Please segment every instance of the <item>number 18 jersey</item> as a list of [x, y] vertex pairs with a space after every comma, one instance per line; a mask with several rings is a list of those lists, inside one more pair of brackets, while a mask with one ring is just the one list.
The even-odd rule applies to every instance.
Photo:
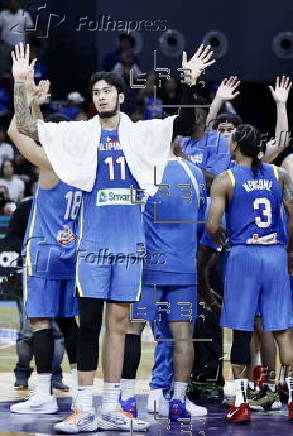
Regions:
[[254, 175], [253, 171], [250, 167], [237, 166], [227, 171], [233, 187], [232, 200], [226, 205], [226, 221], [229, 238], [231, 245], [248, 244], [285, 244], [282, 235], [282, 226], [281, 209], [283, 196], [279, 180], [278, 171], [275, 166], [267, 164], [261, 164], [257, 173]]
[[80, 208], [82, 197], [82, 192], [72, 187], [61, 181], [59, 181], [56, 186], [51, 189], [43, 189], [39, 186], [35, 194], [24, 241], [24, 252], [26, 255], [26, 263], [28, 275], [50, 279], [74, 279], [75, 275], [76, 257], [76, 239], [77, 227], [76, 220]]

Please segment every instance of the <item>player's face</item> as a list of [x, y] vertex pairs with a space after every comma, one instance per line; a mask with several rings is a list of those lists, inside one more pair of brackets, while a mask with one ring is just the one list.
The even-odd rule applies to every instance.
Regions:
[[97, 111], [101, 118], [105, 118], [113, 116], [116, 114], [119, 108], [119, 104], [117, 91], [115, 87], [109, 84], [106, 81], [102, 80], [95, 83], [92, 90], [93, 101], [95, 105]]
[[228, 141], [231, 142], [232, 134], [235, 133], [236, 128], [235, 127], [232, 123], [220, 123], [217, 128], [217, 131], [222, 135], [227, 138]]

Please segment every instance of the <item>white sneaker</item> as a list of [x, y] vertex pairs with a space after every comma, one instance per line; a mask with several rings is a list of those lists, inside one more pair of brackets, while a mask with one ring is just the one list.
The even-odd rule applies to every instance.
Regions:
[[272, 405], [272, 407], [271, 405], [272, 410], [278, 410], [282, 408], [282, 403], [279, 401], [275, 401]]
[[186, 399], [186, 408], [189, 413], [190, 411], [191, 416], [197, 417], [206, 416], [207, 414], [207, 408], [198, 406], [190, 401], [191, 400]]
[[164, 397], [163, 390], [161, 389], [155, 389], [150, 391], [148, 398], [147, 409], [149, 413], [155, 413], [155, 408], [157, 413], [161, 416], [169, 416], [169, 401]]
[[58, 410], [57, 399], [53, 396], [49, 396], [43, 397], [35, 393], [26, 401], [17, 403], [10, 406], [10, 411], [14, 413], [23, 414], [55, 414]]
[[64, 420], [55, 424], [53, 429], [58, 432], [74, 434], [81, 432], [91, 432], [96, 431], [97, 427], [97, 423], [98, 421], [97, 417], [94, 413], [90, 412], [85, 412], [76, 410]]
[[131, 432], [135, 432], [139, 431], [143, 432], [148, 430], [150, 424], [137, 418], [133, 418], [129, 413], [121, 411], [111, 411], [106, 413], [102, 413], [98, 420], [98, 429], [107, 430], [117, 430]]

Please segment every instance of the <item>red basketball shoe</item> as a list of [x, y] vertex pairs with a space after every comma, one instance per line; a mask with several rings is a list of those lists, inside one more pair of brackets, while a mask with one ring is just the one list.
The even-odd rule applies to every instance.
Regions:
[[225, 420], [229, 422], [250, 422], [250, 408], [248, 403], [243, 403], [239, 406], [229, 406], [225, 416]]

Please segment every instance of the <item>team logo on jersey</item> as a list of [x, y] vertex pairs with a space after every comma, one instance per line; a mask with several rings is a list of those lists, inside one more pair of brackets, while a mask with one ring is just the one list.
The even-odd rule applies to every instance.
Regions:
[[68, 225], [64, 225], [62, 230], [59, 230], [57, 233], [57, 241], [61, 244], [65, 246], [66, 245], [68, 245], [75, 241], [75, 236], [72, 231], [72, 228]]
[[96, 205], [98, 206], [102, 206], [125, 205], [133, 205], [136, 203], [131, 199], [132, 195], [135, 199], [135, 191], [131, 196], [131, 193], [130, 189], [126, 188], [113, 188], [111, 189], [105, 189], [98, 191], [97, 196], [97, 200]]

